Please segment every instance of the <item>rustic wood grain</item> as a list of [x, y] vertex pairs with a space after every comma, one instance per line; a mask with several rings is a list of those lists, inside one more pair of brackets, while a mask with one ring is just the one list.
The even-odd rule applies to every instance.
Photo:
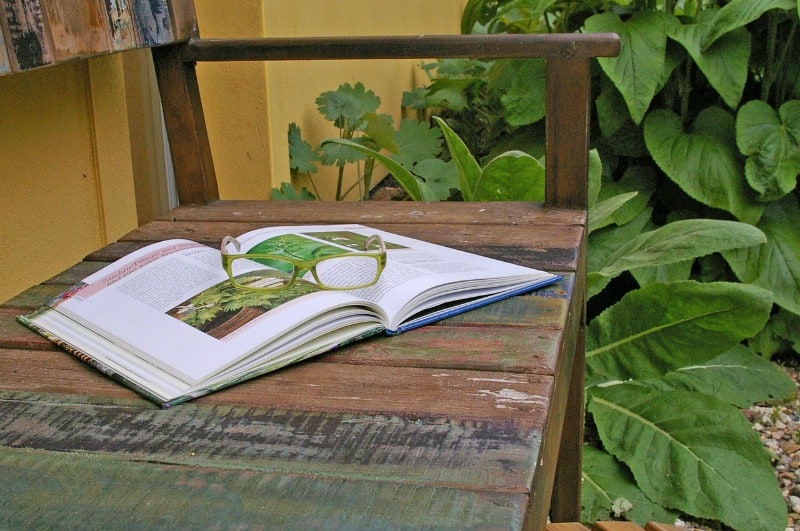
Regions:
[[[454, 522], [470, 523], [474, 528], [495, 528], [498, 522], [505, 522], [510, 527], [519, 527], [525, 510], [525, 494], [449, 488], [410, 482], [382, 481], [366, 477], [346, 479], [307, 475], [257, 473], [248, 469], [207, 468], [98, 458], [73, 453], [66, 459], [54, 452], [4, 450], [0, 455], [0, 474], [4, 479], [3, 484], [15, 487], [0, 490], [0, 527], [9, 529], [32, 528], [51, 528], [56, 521], [61, 528], [85, 528], [89, 522], [96, 529], [139, 528], [181, 529], [209, 528], [240, 529], [265, 528], [298, 529], [343, 528], [350, 529], [447, 528]], [[191, 456], [192, 448], [184, 446], [185, 455]], [[110, 488], [122, 484], [125, 488]]]
[[525, 426], [508, 416], [468, 419], [455, 414], [448, 418], [347, 413], [328, 411], [287, 410], [246, 405], [212, 405], [196, 402], [167, 410], [151, 409], [126, 400], [83, 400], [79, 397], [61, 399], [56, 396], [2, 393], [0, 397], [0, 442], [3, 447], [87, 455], [116, 460], [120, 465], [133, 461], [179, 465], [196, 468], [246, 469], [263, 473], [284, 473], [344, 478], [362, 478], [477, 490], [525, 493], [536, 463], [534, 458], [542, 434], [537, 429]]

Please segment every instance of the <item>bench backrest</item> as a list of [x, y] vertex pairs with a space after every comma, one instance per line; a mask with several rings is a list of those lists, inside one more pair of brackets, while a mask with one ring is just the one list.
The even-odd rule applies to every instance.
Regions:
[[588, 163], [590, 64], [591, 58], [617, 55], [619, 48], [619, 38], [613, 34], [533, 34], [529, 35], [453, 35], [311, 38], [217, 39], [192, 38], [185, 42], [154, 48], [153, 53], [172, 155], [179, 200], [182, 204], [202, 204], [219, 198], [194, 64], [204, 61], [258, 61], [437, 58], [507, 58], [540, 57], [546, 59], [546, 167], [545, 204], [556, 207], [586, 209], [588, 198]]

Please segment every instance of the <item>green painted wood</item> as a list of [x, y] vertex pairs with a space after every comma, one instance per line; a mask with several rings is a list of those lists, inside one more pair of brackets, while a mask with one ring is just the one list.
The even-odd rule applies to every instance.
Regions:
[[43, 284], [57, 284], [72, 285], [80, 281], [84, 278], [94, 273], [108, 264], [104, 262], [82, 261], [75, 265], [43, 282]]
[[211, 468], [326, 477], [333, 479], [368, 479], [477, 490], [492, 490], [527, 494], [536, 463], [541, 436], [539, 429], [527, 428], [510, 416], [468, 420], [459, 414], [416, 416], [393, 414], [358, 414], [192, 403], [162, 411], [133, 400], [0, 392], [0, 455], [10, 447], [61, 453], [64, 458], [81, 455], [102, 457], [119, 468], [131, 462], [147, 462], [201, 469]]
[[246, 469], [194, 468], [132, 460], [128, 461], [75, 455], [66, 460], [56, 453], [24, 450], [3, 450], [0, 457], [0, 529], [88, 528], [97, 529], [262, 529], [398, 529], [421, 528], [516, 528], [521, 526], [527, 502], [524, 494], [464, 490], [430, 485], [378, 481], [367, 478], [346, 479], [267, 473]]
[[49, 285], [40, 284], [32, 287], [13, 297], [2, 304], [3, 308], [13, 308], [25, 310], [34, 309], [39, 307], [47, 303], [64, 290], [66, 286], [57, 284]]

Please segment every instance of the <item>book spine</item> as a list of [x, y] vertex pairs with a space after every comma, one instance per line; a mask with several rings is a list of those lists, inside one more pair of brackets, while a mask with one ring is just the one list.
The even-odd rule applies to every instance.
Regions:
[[131, 0], [135, 32], [138, 45], [144, 47], [168, 43], [173, 41], [172, 20], [167, 0]]
[[53, 62], [52, 44], [45, 21], [43, 8], [39, 0], [0, 0], [0, 16], [3, 20], [3, 28], [6, 33], [7, 52], [12, 70], [25, 70], [49, 64]]
[[6, 32], [3, 28], [2, 17], [0, 17], [0, 75], [5, 74], [10, 72], [11, 70], [10, 60], [8, 55], [5, 37]]
[[97, 0], [101, 2], [108, 24], [110, 40], [112, 50], [117, 51], [131, 49], [135, 47], [137, 42], [134, 27], [133, 13], [131, 7], [131, 0]]
[[58, 61], [110, 51], [110, 28], [108, 24], [108, 19], [97, 0], [43, 0], [44, 8], [44, 16], [50, 31], [55, 57]]

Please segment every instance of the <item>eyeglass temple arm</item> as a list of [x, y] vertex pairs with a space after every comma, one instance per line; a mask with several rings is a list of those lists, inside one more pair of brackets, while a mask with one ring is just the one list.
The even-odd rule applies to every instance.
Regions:
[[227, 246], [232, 243], [235, 248], [237, 253], [241, 251], [241, 243], [235, 238], [231, 236], [225, 236], [221, 243], [221, 253], [227, 253]]

